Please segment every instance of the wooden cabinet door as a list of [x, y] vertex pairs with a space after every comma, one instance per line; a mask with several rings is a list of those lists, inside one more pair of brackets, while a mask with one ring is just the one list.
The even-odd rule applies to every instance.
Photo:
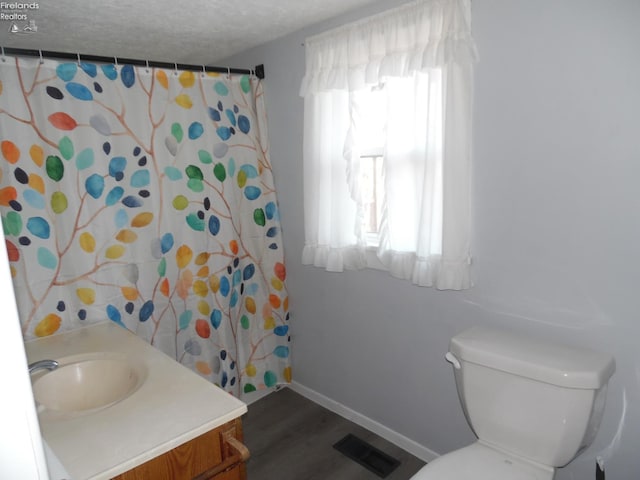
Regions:
[[244, 472], [244, 464], [237, 464], [236, 466], [229, 470], [220, 473], [210, 478], [209, 480], [246, 480], [246, 475]]

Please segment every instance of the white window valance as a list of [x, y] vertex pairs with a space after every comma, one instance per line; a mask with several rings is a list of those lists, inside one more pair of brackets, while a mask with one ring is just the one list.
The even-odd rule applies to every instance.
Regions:
[[300, 96], [335, 89], [354, 91], [366, 85], [377, 85], [384, 77], [391, 76], [407, 77], [417, 71], [425, 71], [431, 68], [447, 66], [452, 63], [467, 64], [477, 60], [477, 54], [470, 28], [470, 3], [465, 0], [432, 0], [408, 4], [306, 39], [306, 70], [300, 90]]

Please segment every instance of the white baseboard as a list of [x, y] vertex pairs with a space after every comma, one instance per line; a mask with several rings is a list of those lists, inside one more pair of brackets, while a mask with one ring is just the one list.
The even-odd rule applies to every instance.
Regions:
[[344, 405], [321, 394], [297, 382], [293, 381], [289, 386], [292, 390], [327, 409], [372, 432], [426, 462], [432, 461], [440, 455], [374, 420], [359, 413]]

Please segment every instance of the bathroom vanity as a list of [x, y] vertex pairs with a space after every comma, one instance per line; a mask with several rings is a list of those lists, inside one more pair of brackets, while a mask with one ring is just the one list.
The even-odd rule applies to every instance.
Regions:
[[246, 476], [244, 464], [250, 454], [243, 444], [241, 415], [248, 410], [245, 404], [178, 363], [122, 327], [107, 321], [60, 334], [24, 342], [28, 363], [51, 358], [60, 362], [54, 371], [37, 371], [31, 377], [43, 439], [74, 480], [164, 480], [244, 480]]

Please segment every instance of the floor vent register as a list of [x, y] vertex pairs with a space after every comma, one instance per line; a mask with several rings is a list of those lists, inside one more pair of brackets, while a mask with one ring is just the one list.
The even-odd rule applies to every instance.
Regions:
[[400, 465], [400, 461], [392, 457], [359, 438], [352, 434], [348, 434], [332, 446], [346, 456], [380, 477], [385, 478]]

